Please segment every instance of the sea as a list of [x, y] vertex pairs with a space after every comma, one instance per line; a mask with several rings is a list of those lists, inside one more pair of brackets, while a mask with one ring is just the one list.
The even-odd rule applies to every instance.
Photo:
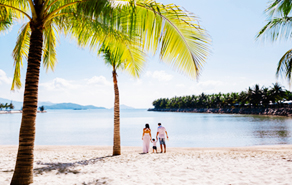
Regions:
[[[121, 146], [142, 146], [142, 130], [148, 122], [152, 131], [152, 135], [156, 136], [157, 124], [160, 123], [165, 127], [169, 135], [169, 141], [167, 141], [167, 146], [172, 147], [234, 147], [264, 145], [281, 145], [292, 144], [292, 118], [288, 117], [228, 114], [192, 113], [170, 112], [154, 112], [143, 109], [126, 109], [120, 111], [121, 119], [120, 123], [121, 127]], [[113, 110], [107, 109], [98, 109], [96, 110], [47, 110], [47, 113], [38, 113], [36, 121], [36, 134], [35, 145], [88, 145], [111, 146], [113, 142]], [[0, 145], [18, 145], [19, 133], [21, 118], [21, 113], [16, 114], [0, 114]]]

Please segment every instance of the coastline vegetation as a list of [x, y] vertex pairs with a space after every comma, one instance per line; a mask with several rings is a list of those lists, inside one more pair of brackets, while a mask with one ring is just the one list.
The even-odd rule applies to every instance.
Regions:
[[4, 109], [2, 108], [6, 109], [6, 112], [9, 107], [10, 110], [14, 109], [14, 105], [11, 103], [13, 102], [9, 103], [11, 104], [5, 103], [6, 104], [0, 103], [0, 110]]
[[210, 94], [205, 94], [203, 93], [199, 95], [183, 96], [179, 97], [167, 98], [161, 98], [153, 101], [153, 106], [157, 109], [185, 108], [230, 108], [241, 107], [256, 108], [283, 107], [283, 101], [292, 100], [292, 92], [285, 90], [280, 84], [276, 83], [270, 88], [266, 87], [261, 87], [257, 83], [254, 87], [250, 87], [245, 91], [239, 92], [234, 92], [223, 94], [224, 93]]

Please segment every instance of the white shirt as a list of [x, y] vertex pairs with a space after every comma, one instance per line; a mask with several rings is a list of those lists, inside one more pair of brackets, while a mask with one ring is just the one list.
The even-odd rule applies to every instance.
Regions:
[[152, 141], [154, 147], [155, 146], [156, 146], [157, 141]]
[[160, 137], [158, 138], [165, 138], [165, 134], [166, 130], [165, 127], [161, 126], [159, 126], [157, 132], [159, 132], [158, 136]]

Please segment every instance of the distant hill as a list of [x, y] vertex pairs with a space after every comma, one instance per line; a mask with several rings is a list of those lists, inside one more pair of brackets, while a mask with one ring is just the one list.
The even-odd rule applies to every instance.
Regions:
[[[121, 104], [120, 107], [120, 109], [136, 109], [136, 108], [125, 105]], [[113, 107], [110, 109], [114, 109], [114, 107]]]
[[[2, 98], [0, 98], [0, 103], [4, 104], [7, 103], [9, 104], [11, 101], [14, 106], [14, 110], [21, 110], [22, 106], [23, 106], [23, 102], [11, 100]], [[47, 106], [53, 105], [55, 103], [49, 102], [40, 102], [39, 101], [38, 106], [42, 106], [42, 105], [46, 107]]]
[[[72, 103], [60, 103], [56, 104], [51, 102], [39, 102], [38, 105], [38, 107], [43, 106], [46, 108], [44, 109], [106, 109], [103, 107], [98, 107], [91, 105], [84, 106]], [[4, 103], [3, 104], [12, 102], [15, 108], [13, 109], [16, 110], [21, 110], [23, 103], [18, 101], [9, 100], [9, 99], [0, 98], [0, 103]]]
[[103, 107], [96, 107], [92, 105], [88, 105], [84, 106], [78, 104], [70, 103], [61, 103], [57, 104], [54, 104], [50, 106], [45, 106], [45, 109], [107, 109]]

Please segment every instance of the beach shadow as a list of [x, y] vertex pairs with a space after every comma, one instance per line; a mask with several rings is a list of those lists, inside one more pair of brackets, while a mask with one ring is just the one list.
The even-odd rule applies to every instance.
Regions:
[[35, 174], [41, 174], [55, 170], [57, 171], [57, 174], [66, 174], [71, 173], [75, 174], [80, 173], [78, 170], [70, 169], [71, 167], [80, 166], [85, 166], [90, 164], [94, 164], [97, 162], [102, 160], [106, 158], [114, 157], [116, 156], [103, 156], [105, 157], [100, 157], [94, 158], [87, 160], [78, 161], [70, 163], [44, 163], [40, 161], [36, 162], [36, 164], [41, 165], [46, 165], [45, 167], [35, 168], [34, 171]]

